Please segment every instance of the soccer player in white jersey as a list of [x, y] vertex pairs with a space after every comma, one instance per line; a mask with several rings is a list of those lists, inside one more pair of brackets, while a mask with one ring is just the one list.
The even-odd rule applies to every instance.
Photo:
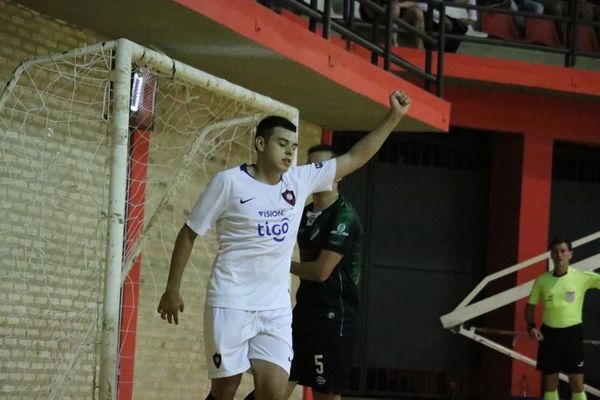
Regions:
[[244, 371], [252, 369], [257, 400], [279, 400], [285, 396], [290, 366], [293, 355], [291, 332], [291, 309], [289, 287], [289, 274], [293, 249], [306, 198], [313, 193], [331, 189], [334, 181], [347, 175], [364, 165], [378, 150], [409, 109], [410, 103], [408, 96], [399, 90], [390, 94], [390, 109], [378, 127], [362, 138], [345, 154], [322, 163], [316, 163], [291, 168], [297, 147], [296, 125], [280, 117], [269, 117], [260, 122], [257, 128], [255, 143], [257, 154], [256, 164], [239, 166], [216, 174], [194, 207], [188, 220], [180, 230], [174, 246], [166, 289], [160, 300], [158, 311], [163, 319], [178, 324], [179, 312], [183, 312], [184, 304], [179, 291], [182, 276], [197, 235], [203, 235], [212, 227], [216, 228], [220, 244], [208, 284], [204, 320], [205, 350], [211, 389], [207, 399], [233, 400]]

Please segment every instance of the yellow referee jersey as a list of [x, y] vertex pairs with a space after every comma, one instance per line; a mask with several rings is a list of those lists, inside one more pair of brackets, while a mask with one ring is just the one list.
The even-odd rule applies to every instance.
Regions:
[[529, 297], [529, 304], [536, 305], [541, 299], [543, 306], [543, 324], [553, 328], [563, 328], [582, 323], [582, 311], [585, 293], [588, 289], [593, 288], [600, 289], [600, 274], [586, 271], [582, 271], [569, 267], [566, 274], [559, 277], [554, 276], [552, 271], [547, 272], [539, 276], [535, 281]]

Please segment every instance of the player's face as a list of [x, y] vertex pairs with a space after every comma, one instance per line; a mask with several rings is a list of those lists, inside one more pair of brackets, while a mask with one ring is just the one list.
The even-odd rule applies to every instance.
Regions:
[[572, 251], [568, 247], [566, 243], [558, 243], [553, 246], [551, 250], [551, 257], [553, 261], [555, 268], [560, 266], [561, 267], [567, 267], [572, 257]]
[[297, 140], [296, 133], [280, 127], [275, 127], [270, 137], [264, 144], [262, 152], [259, 152], [259, 157], [263, 157], [271, 167], [280, 173], [286, 172], [291, 166], [295, 158], [298, 145]]

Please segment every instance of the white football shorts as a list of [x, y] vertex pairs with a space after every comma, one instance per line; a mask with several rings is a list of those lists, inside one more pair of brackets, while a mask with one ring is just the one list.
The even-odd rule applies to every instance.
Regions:
[[248, 311], [216, 307], [206, 306], [204, 316], [204, 341], [208, 375], [210, 379], [233, 376], [246, 371], [251, 367], [250, 360], [259, 359], [278, 365], [289, 374], [291, 363], [293, 357], [291, 328], [292, 318], [291, 308], [287, 307], [270, 310], [256, 311]]

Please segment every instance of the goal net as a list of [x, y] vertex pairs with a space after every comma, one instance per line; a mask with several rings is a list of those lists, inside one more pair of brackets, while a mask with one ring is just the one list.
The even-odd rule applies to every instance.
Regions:
[[[120, 40], [26, 61], [17, 70], [0, 96], [0, 232], [0, 373], [0, 397], [8, 399], [34, 398], [55, 399], [196, 399], [205, 397], [210, 386], [206, 374], [202, 327], [204, 292], [216, 246], [213, 235], [198, 238], [181, 287], [186, 307], [177, 327], [161, 320], [155, 309], [165, 286], [171, 252], [177, 234], [201, 191], [216, 172], [251, 160], [254, 152], [252, 137], [257, 122], [266, 115], [281, 115], [297, 123], [298, 110], [200, 71], [128, 41]], [[239, 390], [241, 398], [252, 388], [246, 387]]]

